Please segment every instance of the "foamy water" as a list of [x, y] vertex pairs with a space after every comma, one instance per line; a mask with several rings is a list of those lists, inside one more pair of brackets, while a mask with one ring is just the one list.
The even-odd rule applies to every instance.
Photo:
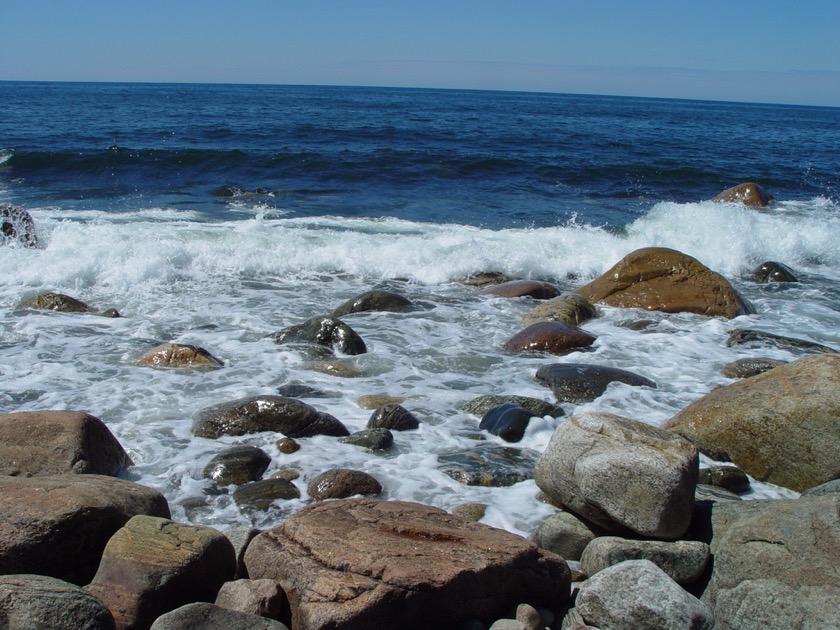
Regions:
[[[592, 404], [564, 405], [567, 415], [583, 411], [610, 411], [658, 426], [714, 387], [732, 382], [718, 372], [723, 365], [742, 356], [796, 357], [787, 350], [726, 348], [729, 331], [747, 326], [840, 347], [840, 240], [840, 211], [830, 200], [818, 198], [759, 211], [725, 203], [657, 204], [621, 232], [573, 223], [555, 227], [495, 230], [392, 219], [322, 217], [285, 218], [282, 208], [240, 207], [254, 218], [211, 222], [163, 208], [121, 213], [32, 208], [43, 248], [0, 247], [0, 412], [66, 408], [87, 411], [103, 419], [136, 461], [128, 476], [166, 494], [176, 519], [225, 527], [248, 523], [267, 528], [307, 502], [305, 482], [330, 467], [365, 469], [382, 483], [386, 498], [419, 501], [448, 509], [473, 501], [489, 504], [484, 522], [526, 535], [554, 509], [533, 500], [538, 490], [532, 480], [507, 488], [467, 487], [440, 472], [436, 457], [443, 451], [473, 446], [479, 419], [459, 411], [460, 404], [483, 394], [509, 393], [554, 400], [551, 391], [533, 380], [538, 366], [556, 362], [587, 362], [633, 370], [659, 383], [657, 390], [616, 384]], [[477, 271], [501, 271], [512, 277], [548, 279], [568, 291], [601, 274], [630, 251], [647, 246], [673, 247], [727, 276], [757, 308], [757, 314], [731, 320], [608, 308], [583, 327], [599, 337], [592, 351], [563, 356], [514, 356], [500, 351], [501, 343], [522, 328], [522, 318], [537, 302], [486, 297], [457, 280]], [[352, 431], [364, 429], [372, 411], [361, 409], [355, 400], [366, 393], [399, 396], [422, 423], [418, 432], [395, 432], [395, 448], [379, 455], [324, 437], [302, 439], [303, 449], [289, 456], [277, 452], [274, 433], [213, 440], [191, 437], [192, 414], [209, 405], [257, 394], [270, 394], [289, 381], [304, 383], [331, 395], [306, 401], [340, 419]], [[272, 343], [269, 334], [314, 316], [325, 315], [349, 298], [376, 287], [398, 291], [421, 306], [408, 313], [361, 313], [343, 319], [365, 339], [369, 354], [347, 358], [365, 374], [357, 378], [341, 378], [303, 369], [300, 354]], [[255, 515], [242, 515], [228, 494], [209, 495], [210, 484], [199, 474], [210, 458], [232, 444], [258, 445], [273, 457], [269, 473], [286, 466], [298, 469], [303, 497]], [[132, 366], [132, 359], [165, 340], [202, 346], [225, 362], [224, 369], [208, 372], [154, 370]], [[14, 310], [20, 299], [43, 290], [70, 294], [99, 309], [117, 308], [124, 317], [113, 320], [84, 314], [37, 313]], [[757, 285], [745, 279], [749, 270], [767, 259], [787, 263], [804, 282], [791, 285]], [[535, 419], [519, 447], [542, 452], [560, 419]], [[795, 496], [787, 490], [756, 482], [754, 496]], [[627, 326], [640, 320], [648, 322], [640, 331]], [[486, 442], [507, 444], [489, 434]]]

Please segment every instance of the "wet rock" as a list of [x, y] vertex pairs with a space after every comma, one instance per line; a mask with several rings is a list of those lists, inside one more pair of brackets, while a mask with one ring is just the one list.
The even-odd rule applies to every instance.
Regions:
[[572, 512], [560, 510], [543, 521], [534, 533], [532, 539], [539, 547], [553, 552], [567, 560], [580, 560], [582, 554], [587, 545], [598, 536], [603, 534], [603, 530], [591, 524], [584, 521]]
[[260, 580], [240, 579], [223, 584], [215, 600], [215, 605], [231, 610], [276, 620], [281, 620], [288, 616], [288, 601], [285, 594], [278, 584], [272, 580]]
[[165, 498], [155, 490], [127, 481], [101, 475], [61, 475], [45, 477], [0, 477], [0, 574], [35, 574], [51, 576], [77, 584], [88, 584], [95, 573], [104, 548], [113, 534], [135, 515], [144, 514], [169, 517], [169, 508]]
[[553, 321], [533, 323], [506, 341], [503, 345], [503, 349], [510, 352], [542, 352], [559, 355], [565, 354], [591, 346], [598, 337], [574, 326]]
[[289, 479], [276, 477], [246, 484], [237, 488], [233, 494], [234, 501], [243, 511], [265, 511], [277, 500], [291, 500], [300, 498], [300, 491]]
[[392, 403], [395, 404], [400, 404], [404, 402], [404, 398], [385, 395], [383, 394], [376, 394], [372, 395], [364, 395], [357, 398], [357, 404], [363, 409], [374, 410], [386, 404]]
[[293, 628], [358, 630], [378, 627], [411, 630], [462, 626], [469, 619], [493, 620], [508, 606], [523, 602], [556, 610], [568, 601], [570, 580], [568, 568], [561, 558], [537, 549], [533, 544], [509, 532], [464, 520], [433, 507], [399, 501], [376, 501], [368, 499], [349, 499], [312, 504], [293, 515], [280, 526], [256, 537], [245, 556], [251, 578], [277, 580], [290, 599]]
[[534, 451], [490, 444], [484, 444], [467, 450], [451, 451], [438, 455], [440, 471], [461, 483], [469, 486], [506, 487], [534, 477], [534, 469], [538, 455]]
[[160, 616], [181, 606], [198, 601], [212, 601], [223, 583], [232, 579], [235, 571], [235, 553], [229, 540], [222, 534], [208, 527], [177, 524], [167, 519], [147, 516], [135, 516], [109, 539], [96, 575], [86, 590], [106, 604], [113, 615], [118, 628], [148, 628]]
[[301, 365], [301, 369], [309, 370], [341, 378], [358, 378], [365, 375], [365, 371], [355, 364], [347, 361], [337, 359], [333, 360], [328, 360], [310, 361]]
[[372, 290], [350, 299], [333, 311], [332, 317], [339, 318], [349, 314], [372, 311], [399, 312], [404, 312], [411, 309], [413, 303], [408, 299], [403, 296], [393, 292], [381, 290]]
[[562, 423], [554, 432], [536, 467], [536, 483], [540, 489], [570, 510], [608, 531], [620, 533], [625, 527], [647, 538], [677, 539], [686, 532], [692, 518], [699, 461], [696, 448], [676, 435], [641, 422], [607, 413], [594, 412], [577, 415]]
[[585, 574], [592, 576], [608, 567], [624, 561], [644, 559], [653, 562], [672, 579], [682, 586], [693, 584], [701, 577], [710, 559], [710, 548], [706, 543], [698, 541], [681, 541], [671, 542], [644, 540], [633, 540], [612, 536], [603, 536], [594, 539], [586, 546], [580, 559], [582, 569]]
[[840, 578], [837, 571], [840, 561], [840, 498], [834, 496], [802, 497], [792, 500], [758, 500], [716, 503], [711, 506], [707, 530], [712, 534], [709, 544], [714, 558], [710, 579], [701, 598], [713, 610], [720, 628], [760, 628], [770, 630], [797, 628], [819, 629], [840, 627]]
[[576, 609], [588, 624], [601, 628], [630, 628], [641, 630], [672, 629], [711, 630], [715, 624], [715, 619], [708, 607], [681, 587], [651, 561], [642, 559], [625, 561], [603, 570], [582, 584], [576, 600]]
[[0, 245], [15, 242], [29, 248], [34, 248], [38, 246], [38, 240], [34, 222], [30, 214], [24, 209], [20, 207], [7, 204], [0, 204]]
[[318, 317], [312, 318], [301, 324], [287, 328], [273, 335], [276, 344], [313, 344], [325, 347], [346, 355], [359, 355], [367, 352], [366, 345], [360, 336], [349, 326], [335, 317]]
[[461, 280], [460, 282], [469, 286], [484, 287], [493, 284], [500, 284], [512, 280], [507, 275], [501, 272], [490, 271], [488, 272], [479, 272], [471, 275]]
[[739, 329], [731, 332], [726, 344], [729, 347], [736, 347], [757, 348], [767, 346], [776, 347], [788, 350], [815, 353], [837, 354], [838, 350], [828, 346], [811, 341], [779, 335], [752, 329]]
[[610, 383], [617, 382], [632, 386], [636, 386], [656, 388], [656, 384], [651, 380], [629, 371], [590, 364], [570, 363], [559, 363], [542, 366], [536, 373], [536, 380], [550, 388], [558, 401], [576, 403], [593, 401], [605, 392]]
[[781, 263], [771, 261], [767, 261], [759, 265], [751, 271], [750, 276], [755, 282], [763, 283], [782, 282], [798, 282], [797, 278], [789, 267]]
[[746, 182], [727, 189], [714, 197], [712, 201], [721, 202], [740, 203], [749, 207], [765, 207], [769, 205], [774, 201], [774, 197], [759, 185], [752, 182]]
[[521, 440], [533, 415], [529, 410], [510, 403], [505, 403], [489, 410], [483, 417], [480, 423], [480, 428], [500, 437], [507, 442], [517, 442]]
[[376, 496], [382, 493], [382, 486], [375, 478], [367, 473], [355, 470], [337, 468], [326, 471], [310, 481], [307, 487], [308, 495], [313, 499], [317, 501], [328, 499], [342, 499], [357, 495], [370, 496]]
[[242, 445], [229, 448], [213, 457], [203, 470], [203, 477], [212, 479], [220, 485], [240, 485], [260, 479], [271, 462], [270, 456], [259, 448], [252, 446]]
[[601, 276], [577, 291], [583, 297], [593, 303], [599, 303], [621, 308], [640, 308], [671, 313], [684, 312], [731, 318], [755, 312], [751, 304], [742, 297], [723, 276], [707, 268], [694, 258], [672, 249], [653, 247], [637, 250], [629, 254]]
[[304, 384], [296, 383], [289, 383], [278, 387], [277, 392], [279, 395], [290, 398], [329, 398], [333, 396], [316, 388]]
[[161, 616], [151, 625], [150, 630], [289, 630], [287, 626], [278, 621], [246, 613], [226, 609], [209, 603], [199, 602], [182, 606]]
[[457, 506], [452, 510], [452, 514], [469, 521], [476, 522], [480, 521], [484, 516], [486, 512], [487, 504], [471, 502]]
[[563, 293], [563, 294], [538, 305], [523, 317], [523, 322], [525, 326], [544, 321], [553, 321], [573, 326], [579, 326], [585, 322], [598, 316], [596, 307], [577, 293]]
[[283, 454], [291, 454], [300, 450], [301, 446], [297, 441], [292, 438], [288, 437], [284, 437], [276, 440], [276, 446], [279, 452]]
[[80, 587], [55, 578], [38, 575], [2, 575], [0, 579], [0, 627], [12, 630], [114, 630], [115, 626], [111, 613], [103, 603]]
[[347, 428], [334, 417], [298, 400], [279, 396], [266, 395], [246, 398], [219, 404], [203, 409], [195, 415], [192, 429], [194, 436], [216, 439], [224, 435], [238, 436], [267, 431], [279, 432], [290, 438], [310, 437], [316, 435], [345, 436], [350, 434]]
[[136, 365], [145, 367], [170, 368], [213, 369], [224, 366], [224, 362], [215, 357], [206, 350], [200, 347], [192, 345], [171, 343], [166, 343], [157, 346], [146, 352], [134, 361]]
[[481, 294], [507, 298], [526, 297], [542, 300], [554, 298], [560, 295], [560, 292], [556, 286], [547, 282], [532, 280], [515, 280], [492, 285], [483, 288], [480, 292]]
[[750, 484], [749, 479], [744, 471], [734, 466], [722, 465], [717, 465], [699, 469], [698, 483], [707, 485], [718, 486], [737, 493], [746, 492], [750, 490]]
[[33, 476], [68, 474], [95, 474], [115, 476], [132, 462], [130, 458], [102, 420], [86, 413], [74, 411], [35, 411], [0, 414], [0, 475]]
[[349, 437], [339, 438], [339, 442], [363, 447], [374, 451], [381, 450], [386, 450], [392, 447], [394, 442], [394, 438], [393, 434], [390, 430], [383, 428], [373, 428], [352, 433]]
[[45, 292], [22, 300], [17, 306], [18, 309], [50, 310], [60, 312], [95, 312], [95, 310], [82, 301], [67, 295], [59, 293]]
[[717, 461], [730, 461], [754, 478], [801, 492], [816, 485], [840, 477], [840, 355], [825, 354], [805, 357], [757, 376], [715, 389], [678, 413], [666, 423], [665, 428], [681, 435], [697, 445], [701, 450]]
[[415, 430], [419, 428], [420, 423], [417, 417], [409, 411], [400, 405], [395, 403], [387, 403], [374, 411], [367, 424], [367, 429], [384, 428], [393, 431], [404, 431]]
[[476, 398], [466, 403], [462, 406], [462, 410], [467, 413], [478, 416], [483, 416], [491, 409], [500, 405], [510, 403], [526, 409], [531, 412], [533, 416], [540, 417], [550, 416], [555, 418], [563, 416], [565, 412], [561, 407], [537, 398], [514, 395], [485, 395]]
[[744, 358], [729, 363], [723, 366], [720, 373], [728, 378], [746, 378], [760, 374], [786, 363], [783, 361], [766, 358]]

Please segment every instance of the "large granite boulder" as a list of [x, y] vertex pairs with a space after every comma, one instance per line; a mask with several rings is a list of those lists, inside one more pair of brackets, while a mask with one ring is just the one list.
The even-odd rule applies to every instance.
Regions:
[[226, 609], [278, 620], [288, 617], [288, 599], [278, 583], [273, 580], [265, 580], [237, 579], [223, 584], [218, 593], [215, 601], [216, 605]]
[[135, 360], [136, 365], [145, 367], [166, 368], [214, 369], [224, 366], [223, 362], [205, 349], [194, 345], [170, 343], [163, 343], [149, 350]]
[[559, 510], [540, 524], [533, 534], [532, 539], [539, 547], [557, 554], [567, 560], [578, 561], [589, 543], [602, 534], [601, 530], [592, 524], [584, 521], [571, 511]]
[[0, 574], [29, 573], [51, 576], [77, 584], [88, 584], [95, 573], [106, 544], [113, 534], [135, 515], [142, 514], [169, 517], [169, 508], [165, 498], [156, 491], [135, 483], [101, 475], [63, 475], [44, 477], [0, 477]]
[[69, 473], [84, 474], [96, 474], [114, 476], [131, 463], [129, 456], [102, 420], [86, 413], [75, 411], [35, 411], [0, 414], [0, 475], [31, 476], [56, 475]]
[[0, 575], [0, 628], [11, 630], [114, 630], [115, 626], [113, 618], [109, 610], [102, 602], [79, 586], [51, 577], [28, 574]]
[[656, 383], [636, 373], [621, 369], [589, 364], [573, 363], [557, 363], [542, 366], [538, 369], [535, 375], [536, 380], [551, 389], [559, 402], [569, 402], [573, 403], [590, 402], [602, 395], [611, 383], [617, 382], [636, 387], [645, 387], [656, 388]]
[[730, 318], [755, 312], [751, 304], [742, 297], [723, 276], [711, 270], [692, 257], [672, 249], [657, 247], [638, 249], [629, 254], [601, 276], [578, 290], [580, 295], [591, 302], [626, 308], [640, 308], [671, 313], [686, 312]]
[[359, 355], [367, 352], [366, 345], [360, 336], [352, 328], [336, 317], [315, 317], [297, 325], [284, 329], [273, 336], [275, 343], [280, 344], [307, 344], [320, 346], [347, 355]]
[[803, 497], [792, 500], [760, 500], [711, 504], [708, 527], [713, 558], [711, 577], [701, 597], [714, 612], [717, 622], [716, 628], [723, 630], [819, 630], [840, 626], [840, 497], [836, 494], [819, 497]]
[[310, 505], [292, 516], [281, 525], [254, 538], [245, 555], [250, 578], [277, 580], [290, 599], [293, 630], [396, 628], [406, 629], [459, 628], [471, 617], [490, 622], [509, 606], [524, 603], [555, 609], [564, 605], [569, 599], [570, 573], [564, 560], [509, 532], [464, 520], [434, 507], [398, 501], [377, 501], [369, 499], [346, 499]]
[[413, 304], [410, 300], [399, 294], [390, 291], [380, 290], [372, 290], [352, 298], [334, 310], [331, 317], [339, 318], [349, 314], [372, 311], [397, 312], [403, 312], [411, 309]]
[[96, 575], [87, 590], [107, 605], [120, 629], [147, 629], [159, 616], [186, 604], [202, 601], [214, 601], [222, 584], [232, 579], [236, 568], [235, 552], [231, 543], [224, 535], [208, 527], [177, 524], [167, 519], [148, 516], [134, 516], [108, 542]]
[[562, 423], [554, 432], [536, 467], [536, 483], [550, 498], [608, 531], [619, 533], [625, 528], [645, 537], [663, 539], [678, 539], [685, 533], [692, 519], [699, 462], [697, 449], [679, 436], [637, 421], [607, 413], [593, 413], [579, 414]]
[[523, 325], [528, 326], [534, 323], [545, 321], [554, 321], [574, 326], [578, 326], [585, 322], [598, 316], [596, 307], [577, 293], [564, 293], [556, 297], [541, 303], [523, 316]]
[[676, 414], [664, 427], [683, 436], [715, 459], [732, 462], [754, 478], [800, 491], [840, 477], [840, 355], [814, 355], [797, 360], [756, 376], [714, 390]]
[[609, 567], [624, 561], [644, 559], [653, 562], [678, 584], [687, 585], [695, 583], [702, 575], [711, 557], [709, 545], [700, 541], [685, 540], [672, 542], [648, 540], [635, 540], [612, 536], [602, 536], [594, 539], [585, 547], [580, 558], [581, 568], [584, 573], [591, 576]]
[[223, 435], [239, 436], [266, 431], [278, 432], [292, 438], [312, 437], [316, 435], [347, 436], [350, 432], [339, 420], [329, 414], [317, 411], [314, 407], [296, 399], [272, 395], [261, 395], [210, 406], [195, 414], [192, 430], [195, 436], [216, 439]]
[[281, 622], [252, 614], [227, 609], [217, 605], [206, 603], [198, 602], [185, 605], [162, 615], [151, 625], [150, 630], [288, 630], [287, 626]]
[[480, 291], [481, 294], [507, 298], [528, 297], [536, 299], [545, 300], [554, 298], [560, 295], [560, 292], [556, 286], [548, 282], [532, 280], [513, 280], [497, 284], [491, 285], [484, 288]]
[[558, 355], [562, 355], [591, 346], [595, 341], [597, 337], [575, 326], [555, 321], [544, 321], [532, 324], [514, 335], [503, 344], [503, 349], [510, 352], [541, 352]]
[[719, 202], [740, 203], [749, 207], [766, 207], [774, 201], [775, 197], [759, 185], [753, 182], [746, 182], [732, 187], [725, 190], [712, 199], [712, 201]]
[[38, 243], [34, 221], [29, 213], [23, 208], [6, 204], [0, 204], [0, 244], [19, 243], [26, 247], [32, 248], [37, 247]]

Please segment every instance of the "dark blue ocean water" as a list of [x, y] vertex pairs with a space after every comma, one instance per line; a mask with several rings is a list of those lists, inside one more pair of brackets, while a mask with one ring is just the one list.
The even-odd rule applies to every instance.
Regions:
[[706, 199], [741, 181], [756, 181], [783, 199], [839, 198], [840, 194], [840, 108], [827, 108], [532, 93], [410, 89], [286, 86], [0, 82], [0, 184], [5, 200], [29, 207], [53, 206], [114, 212], [157, 207], [188, 209], [210, 220], [231, 219], [255, 206], [282, 208], [287, 216], [395, 217], [418, 222], [456, 223], [494, 228], [561, 225], [573, 217], [586, 224], [618, 226], [631, 222], [659, 201], [691, 202]]

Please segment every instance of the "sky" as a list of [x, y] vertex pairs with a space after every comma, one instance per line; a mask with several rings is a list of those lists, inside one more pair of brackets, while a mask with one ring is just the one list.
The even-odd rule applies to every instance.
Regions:
[[352, 85], [513, 90], [840, 106], [840, 0], [508, 0], [340, 0], [142, 0], [0, 0], [0, 80], [191, 82]]

